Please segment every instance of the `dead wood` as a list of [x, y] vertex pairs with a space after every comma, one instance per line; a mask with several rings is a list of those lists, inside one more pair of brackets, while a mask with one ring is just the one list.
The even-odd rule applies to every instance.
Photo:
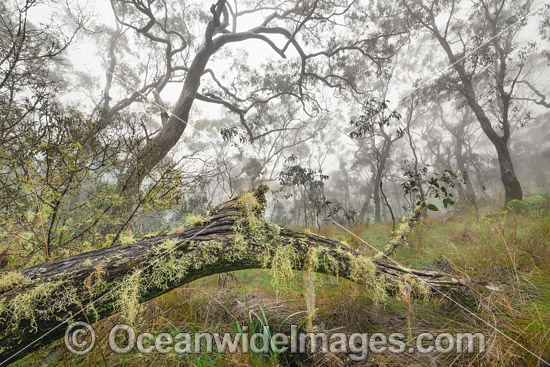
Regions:
[[263, 219], [263, 209], [265, 205], [265, 188], [261, 187], [254, 192], [226, 202], [212, 210], [206, 221], [173, 232], [143, 239], [131, 244], [100, 249], [30, 267], [15, 273], [5, 274], [0, 283], [0, 360], [7, 364], [14, 362], [36, 349], [62, 337], [68, 324], [72, 322], [89, 320], [94, 322], [120, 311], [132, 317], [132, 305], [149, 300], [180, 286], [206, 276], [243, 269], [270, 268], [282, 273], [289, 267], [329, 274], [363, 284], [374, 292], [392, 295], [401, 291], [403, 282], [414, 285], [407, 288], [421, 292], [434, 286], [439, 289], [464, 288], [462, 282], [451, 275], [437, 271], [410, 269], [366, 256], [333, 239], [280, 227]]

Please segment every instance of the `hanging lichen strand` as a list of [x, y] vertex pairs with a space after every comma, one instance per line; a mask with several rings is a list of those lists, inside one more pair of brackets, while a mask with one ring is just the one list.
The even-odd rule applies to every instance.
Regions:
[[[376, 302], [386, 299], [386, 289], [385, 277], [377, 275], [376, 267], [371, 258], [365, 256], [353, 254], [341, 246], [336, 246], [332, 252], [307, 239], [312, 235], [306, 233], [295, 238], [283, 237], [279, 226], [264, 219], [263, 214], [264, 207], [257, 198], [265, 198], [267, 187], [261, 187], [255, 194], [247, 193], [239, 198], [237, 207], [242, 211], [242, 217], [236, 220], [234, 227], [235, 237], [235, 249], [246, 249], [253, 247], [260, 249], [262, 266], [271, 269], [272, 283], [278, 293], [284, 286], [284, 282], [294, 278], [294, 269], [301, 269], [313, 273], [319, 271], [336, 276], [340, 273], [345, 274], [348, 279], [363, 284], [369, 290], [372, 297]], [[309, 302], [312, 313], [315, 303], [314, 298], [315, 294], [310, 294], [312, 290], [306, 290], [305, 294], [310, 298]], [[246, 237], [253, 242], [253, 246], [246, 245]], [[310, 276], [309, 285], [311, 285], [312, 278]], [[237, 251], [236, 256], [242, 256]]]
[[[281, 227], [264, 219], [263, 215], [266, 187], [261, 187], [253, 193], [247, 193], [236, 200], [237, 214], [233, 224], [233, 234], [217, 240], [183, 242], [177, 237], [170, 237], [155, 245], [150, 263], [144, 267], [141, 264], [125, 276], [110, 283], [105, 282], [105, 266], [97, 263], [84, 282], [87, 292], [85, 300], [90, 301], [108, 291], [114, 310], [121, 313], [131, 322], [136, 318], [138, 306], [151, 291], [160, 292], [171, 289], [177, 284], [186, 283], [189, 275], [204, 272], [209, 267], [224, 263], [230, 267], [242, 261], [242, 267], [262, 267], [271, 269], [272, 283], [277, 291], [281, 290], [285, 282], [293, 278], [295, 268], [302, 269], [305, 262], [308, 272], [323, 272], [337, 277], [341, 274], [351, 280], [365, 285], [375, 301], [385, 299], [387, 285], [384, 276], [377, 275], [376, 266], [370, 258], [353, 254], [340, 246], [330, 249], [320, 247], [307, 238], [314, 235], [297, 232], [291, 237], [281, 235]], [[7, 303], [0, 299], [0, 317], [8, 322], [11, 330], [17, 329], [21, 323], [36, 328], [36, 317], [49, 319], [54, 316], [56, 310], [67, 309], [72, 305], [79, 305], [73, 295], [78, 289], [66, 288], [61, 280], [45, 282], [30, 282], [19, 272], [5, 274], [0, 280], [1, 290], [16, 289], [26, 285], [30, 288]], [[215, 217], [201, 218], [197, 216], [188, 222], [197, 227], [204, 227]], [[48, 303], [49, 297], [54, 294], [56, 298], [55, 306], [49, 310], [39, 306]], [[94, 304], [88, 302], [94, 319], [100, 318]], [[308, 291], [310, 306], [313, 312], [315, 294]], [[180, 229], [170, 234], [183, 234], [186, 230]], [[231, 246], [225, 245], [229, 238]], [[93, 265], [88, 260], [85, 265]]]
[[[62, 336], [63, 328], [54, 329], [60, 322], [84, 320], [97, 321], [118, 311], [131, 322], [138, 316], [139, 304], [177, 287], [205, 276], [241, 269], [270, 268], [275, 289], [280, 290], [293, 278], [295, 270], [304, 270], [309, 273], [320, 272], [362, 284], [375, 302], [384, 301], [388, 296], [413, 288], [416, 294], [426, 293], [425, 281], [432, 282], [438, 287], [462, 287], [460, 281], [444, 273], [414, 270], [396, 266], [365, 256], [334, 240], [313, 234], [282, 228], [264, 219], [267, 187], [261, 186], [255, 191], [224, 203], [213, 209], [208, 217], [189, 218], [188, 225], [171, 232], [146, 236], [132, 244], [110, 247], [38, 265], [0, 277], [0, 356], [4, 358], [15, 353], [21, 342], [32, 341], [45, 332], [53, 331], [26, 351], [23, 355]], [[314, 286], [306, 293], [310, 318], [314, 316], [315, 302]], [[315, 280], [310, 276], [308, 283]], [[411, 284], [403, 287], [403, 282]]]

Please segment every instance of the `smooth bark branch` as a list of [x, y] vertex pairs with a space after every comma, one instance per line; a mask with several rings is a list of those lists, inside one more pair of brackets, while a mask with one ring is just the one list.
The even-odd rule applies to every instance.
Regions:
[[535, 94], [540, 98], [538, 100], [534, 98], [526, 98], [516, 97], [513, 99], [520, 100], [530, 101], [538, 105], [548, 108], [550, 108], [550, 101], [547, 101], [547, 96], [545, 95], [536, 88], [533, 84], [528, 81], [524, 80], [523, 80], [516, 82], [519, 84], [524, 84]]
[[306, 269], [339, 276], [363, 284], [370, 289], [384, 289], [384, 294], [390, 295], [400, 291], [399, 283], [414, 278], [431, 286], [446, 289], [464, 288], [462, 281], [446, 273], [409, 269], [366, 256], [332, 239], [279, 227], [264, 220], [259, 203], [265, 203], [264, 190], [257, 189], [254, 194], [247, 194], [218, 206], [205, 221], [170, 234], [164, 234], [130, 244], [101, 249], [49, 262], [5, 275], [0, 280], [0, 362], [11, 363], [63, 336], [68, 323], [88, 320], [95, 322], [120, 311], [131, 315], [132, 304], [137, 305], [197, 279], [215, 274], [244, 269], [281, 267], [280, 263], [286, 261], [296, 270]]
[[[186, 38], [179, 33], [182, 45], [178, 48], [170, 43], [169, 31], [160, 19], [155, 18], [154, 7], [148, 3], [138, 0], [130, 2], [141, 17], [137, 25], [121, 16], [125, 13], [115, 11], [116, 21], [126, 28], [131, 29], [164, 47], [166, 52], [166, 72], [141, 94], [148, 95], [151, 91], [161, 109], [162, 126], [159, 132], [146, 143], [132, 160], [120, 181], [120, 191], [128, 202], [139, 193], [140, 186], [146, 176], [166, 157], [185, 131], [195, 100], [221, 105], [237, 115], [251, 142], [269, 134], [256, 132], [254, 126], [245, 120], [248, 111], [288, 95], [303, 105], [303, 111], [311, 118], [323, 109], [315, 93], [315, 85], [322, 85], [342, 91], [348, 89], [359, 96], [364, 93], [344, 70], [322, 67], [321, 59], [326, 61], [346, 53], [358, 54], [371, 60], [379, 67], [381, 63], [389, 59], [403, 44], [398, 44], [389, 50], [385, 47], [379, 49], [375, 46], [382, 40], [387, 41], [397, 37], [404, 37], [406, 31], [393, 28], [381, 34], [374, 34], [345, 41], [340, 46], [331, 48], [321, 44], [318, 50], [309, 50], [298, 35], [307, 31], [308, 23], [313, 29], [317, 23], [329, 22], [347, 13], [356, 2], [352, 1], [344, 4], [334, 3], [332, 12], [327, 12], [322, 2], [315, 1], [307, 6], [301, 3], [282, 3], [276, 8], [257, 6], [252, 9], [239, 11], [223, 0], [218, 1], [210, 7], [211, 18], [206, 27], [204, 40], [194, 55], [190, 56], [191, 64], [178, 67], [172, 65], [175, 55], [187, 47]], [[222, 48], [249, 40], [257, 40], [267, 44], [279, 57], [286, 58], [288, 50], [292, 48], [298, 55], [298, 63], [295, 78], [287, 85], [266, 88], [263, 83], [256, 83], [242, 96], [236, 91], [224, 86], [207, 65], [212, 57]], [[183, 88], [174, 108], [169, 113], [160, 99], [160, 93], [178, 68], [185, 71]], [[236, 31], [236, 24], [240, 15], [256, 13], [262, 10], [275, 10], [258, 25], [243, 31]], [[201, 78], [209, 73], [216, 89], [201, 88]], [[155, 36], [154, 30], [157, 26], [161, 28], [163, 36]], [[139, 99], [131, 97], [124, 101], [130, 104]], [[284, 38], [284, 44], [279, 47], [280, 38]], [[308, 112], [307, 103], [314, 105]], [[278, 25], [274, 20], [281, 20]]]

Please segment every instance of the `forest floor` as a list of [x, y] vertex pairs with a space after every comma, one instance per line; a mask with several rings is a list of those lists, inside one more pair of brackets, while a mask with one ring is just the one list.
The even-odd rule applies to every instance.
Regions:
[[[15, 365], [97, 366], [165, 366], [185, 365], [202, 366], [344, 366], [348, 365], [383, 366], [539, 366], [542, 362], [520, 346], [545, 359], [550, 355], [550, 215], [540, 212], [516, 214], [493, 210], [475, 214], [457, 214], [424, 218], [413, 231], [409, 245], [399, 248], [392, 258], [410, 267], [446, 270], [484, 284], [473, 288], [470, 295], [455, 299], [458, 304], [443, 297], [433, 296], [419, 299], [389, 298], [381, 302], [374, 302], [364, 287], [342, 279], [317, 274], [314, 327], [318, 331], [353, 333], [403, 333], [409, 346], [421, 332], [443, 333], [480, 332], [486, 336], [486, 352], [470, 354], [370, 354], [364, 362], [351, 362], [342, 356], [330, 354], [304, 355], [288, 355], [240, 353], [230, 354], [203, 353], [199, 354], [153, 353], [144, 355], [134, 351], [127, 354], [116, 354], [108, 347], [108, 332], [114, 325], [126, 322], [121, 316], [115, 315], [96, 324], [97, 344], [90, 354], [80, 357], [71, 355], [60, 341], [47, 349], [35, 352]], [[247, 270], [200, 279], [141, 305], [139, 319], [132, 324], [136, 332], [167, 333], [174, 335], [178, 332], [238, 332], [245, 324], [253, 331], [267, 324], [274, 330], [286, 330], [291, 323], [302, 324], [307, 316], [303, 274], [297, 271], [293, 278], [274, 288], [270, 270]], [[392, 223], [348, 226], [362, 241], [335, 226], [327, 226], [313, 232], [345, 242], [352, 247], [374, 255], [372, 246], [381, 250], [392, 236]]]

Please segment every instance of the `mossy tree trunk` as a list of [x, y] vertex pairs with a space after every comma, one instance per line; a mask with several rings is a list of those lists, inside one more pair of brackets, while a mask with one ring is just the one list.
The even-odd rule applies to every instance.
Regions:
[[250, 193], [222, 204], [213, 210], [205, 221], [197, 225], [138, 241], [132, 244], [101, 249], [49, 262], [4, 275], [0, 280], [0, 361], [9, 364], [63, 336], [67, 325], [75, 321], [96, 321], [118, 312], [124, 312], [130, 317], [136, 304], [149, 300], [180, 286], [205, 276], [242, 269], [271, 268], [283, 275], [288, 268], [332, 274], [363, 284], [370, 289], [387, 296], [399, 291], [399, 282], [413, 277], [436, 287], [451, 288], [463, 287], [460, 280], [441, 272], [413, 270], [390, 264], [380, 259], [369, 258], [332, 239], [279, 227], [263, 219], [262, 213], [265, 202], [264, 189], [258, 189], [254, 194]]

